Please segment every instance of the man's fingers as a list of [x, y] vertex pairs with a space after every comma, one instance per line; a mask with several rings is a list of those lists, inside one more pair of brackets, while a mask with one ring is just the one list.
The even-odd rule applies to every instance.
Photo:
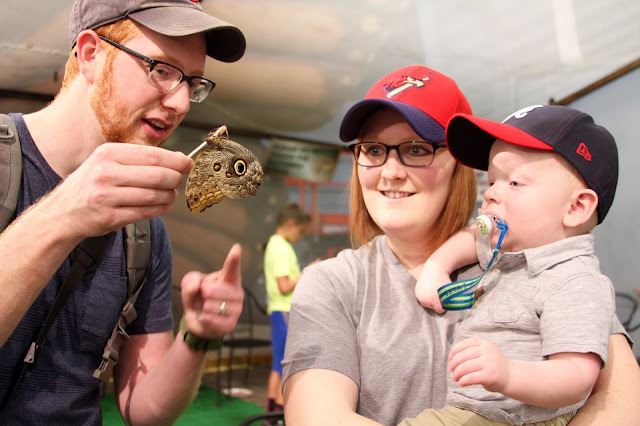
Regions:
[[166, 167], [141, 165], [117, 165], [111, 172], [110, 180], [115, 185], [122, 187], [136, 187], [158, 189], [177, 189], [181, 184], [184, 178], [183, 173]]
[[[109, 200], [110, 204], [102, 203], [114, 208], [156, 206], [168, 205], [171, 206], [178, 198], [178, 193], [176, 189], [167, 189], [133, 186], [125, 186], [117, 188], [117, 199], [115, 195]], [[93, 204], [97, 205], [103, 199], [99, 199]], [[97, 198], [102, 195], [101, 194], [95, 197]], [[93, 200], [91, 197], [89, 200]]]
[[108, 143], [102, 145], [96, 150], [94, 155], [98, 157], [104, 156], [113, 160], [123, 165], [143, 165], [170, 168], [183, 174], [188, 173], [195, 162], [182, 153], [158, 147], [139, 145], [124, 143]]
[[199, 297], [198, 298], [201, 284], [204, 274], [195, 271], [191, 271], [184, 275], [181, 284], [181, 290], [182, 302], [185, 308], [192, 309], [196, 309]]
[[235, 284], [241, 287], [241, 259], [242, 249], [241, 244], [237, 243], [232, 246], [227, 256], [222, 269], [220, 273], [219, 279], [223, 282], [230, 282]]

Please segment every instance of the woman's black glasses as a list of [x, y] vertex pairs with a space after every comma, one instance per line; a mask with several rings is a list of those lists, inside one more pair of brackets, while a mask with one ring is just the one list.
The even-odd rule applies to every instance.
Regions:
[[373, 167], [382, 166], [387, 160], [390, 150], [395, 149], [402, 164], [411, 167], [425, 167], [431, 165], [438, 149], [446, 147], [446, 143], [442, 142], [438, 143], [419, 141], [410, 141], [395, 145], [388, 145], [378, 142], [360, 142], [349, 146], [358, 165], [365, 167]]

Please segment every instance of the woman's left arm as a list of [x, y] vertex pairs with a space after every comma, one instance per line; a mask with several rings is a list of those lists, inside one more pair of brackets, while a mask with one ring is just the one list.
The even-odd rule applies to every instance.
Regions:
[[638, 402], [640, 398], [640, 368], [625, 336], [621, 334], [612, 334], [609, 341], [607, 366], [600, 373], [590, 396], [583, 407], [579, 409], [577, 414], [571, 422], [571, 426], [583, 426], [609, 424], [633, 424], [640, 419], [640, 406]]

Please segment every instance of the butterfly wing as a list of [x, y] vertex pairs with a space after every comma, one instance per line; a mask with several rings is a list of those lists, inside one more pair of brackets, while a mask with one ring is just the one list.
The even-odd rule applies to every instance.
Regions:
[[238, 143], [225, 138], [211, 138], [208, 145], [196, 158], [194, 166], [188, 176], [186, 186], [187, 205], [192, 212], [201, 212], [214, 204], [221, 202], [224, 198], [235, 199], [241, 199], [250, 196], [255, 196], [262, 181], [263, 171], [259, 162], [252, 152]]

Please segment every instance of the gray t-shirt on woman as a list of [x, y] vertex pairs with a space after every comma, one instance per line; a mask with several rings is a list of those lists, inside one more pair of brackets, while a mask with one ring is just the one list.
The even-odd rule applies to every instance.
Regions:
[[425, 408], [443, 406], [446, 394], [447, 370], [447, 357], [455, 326], [468, 312], [450, 312], [445, 315], [439, 315], [422, 307], [416, 299], [414, 289], [417, 280], [400, 263], [389, 247], [385, 237], [376, 237], [369, 247], [343, 251], [336, 257], [307, 268], [294, 292], [284, 362], [283, 382], [294, 373], [309, 368], [331, 369], [350, 377], [358, 386], [360, 391], [357, 413], [386, 425], [398, 424], [403, 418], [415, 416]]

